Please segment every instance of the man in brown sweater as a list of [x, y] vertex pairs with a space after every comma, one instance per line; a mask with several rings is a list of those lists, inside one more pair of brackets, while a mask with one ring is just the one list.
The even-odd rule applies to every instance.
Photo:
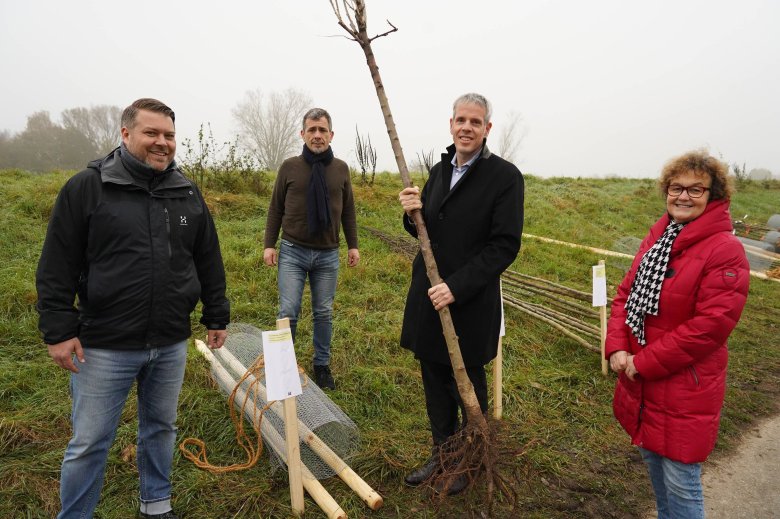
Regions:
[[[332, 310], [339, 266], [339, 231], [342, 226], [348, 247], [347, 265], [354, 268], [359, 262], [356, 216], [348, 166], [344, 161], [334, 158], [330, 143], [333, 137], [331, 118], [327, 111], [314, 107], [304, 115], [301, 136], [304, 142], [302, 155], [285, 160], [279, 169], [268, 211], [264, 242], [264, 263], [269, 266], [278, 266], [279, 311], [278, 318], [289, 318], [294, 341], [305, 281], [308, 274], [312, 300], [314, 357], [313, 362], [316, 384], [323, 389], [335, 389], [335, 384], [329, 367], [332, 331]], [[280, 249], [277, 254], [276, 243], [280, 228], [282, 232]]]

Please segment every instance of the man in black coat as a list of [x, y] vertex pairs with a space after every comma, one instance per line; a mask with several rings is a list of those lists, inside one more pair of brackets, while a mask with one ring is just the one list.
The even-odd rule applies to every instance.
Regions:
[[[429, 179], [421, 193], [417, 187], [406, 188], [398, 195], [405, 214], [403, 220], [406, 230], [416, 238], [417, 232], [410, 216], [414, 210], [421, 209], [431, 243], [431, 247], [443, 282], [431, 288], [422, 256], [419, 252], [413, 263], [411, 285], [408, 293], [401, 336], [401, 346], [412, 351], [420, 362], [427, 409], [433, 440], [433, 455], [423, 466], [405, 477], [406, 483], [413, 486], [425, 481], [438, 467], [438, 448], [462, 426], [458, 416], [459, 406], [465, 421], [462, 403], [455, 382], [438, 311], [449, 305], [464, 362], [483, 412], [487, 411], [488, 401], [485, 365], [496, 356], [501, 318], [500, 275], [515, 259], [520, 247], [523, 222], [523, 204], [524, 188], [522, 175], [514, 165], [491, 153], [485, 142], [492, 126], [490, 104], [482, 95], [471, 93], [460, 97], [454, 102], [450, 128], [454, 143], [431, 170]], [[453, 484], [448, 493], [458, 493], [465, 485], [465, 478], [462, 485]]]
[[224, 269], [214, 222], [197, 187], [180, 172], [174, 160], [176, 146], [174, 112], [159, 100], [145, 98], [135, 101], [122, 113], [122, 145], [67, 181], [59, 194], [53, 210], [36, 275], [40, 329], [54, 363], [70, 371], [73, 434], [65, 452], [60, 479], [61, 510], [57, 519], [91, 517], [100, 497], [106, 461], [130, 388], [137, 383], [138, 419], [137, 462], [140, 481], [140, 518], [176, 519], [171, 509], [170, 472], [175, 448], [177, 403], [184, 376], [188, 337], [191, 333], [190, 315], [199, 299], [203, 303], [201, 323], [208, 329], [208, 345], [214, 349], [223, 346], [230, 317]]

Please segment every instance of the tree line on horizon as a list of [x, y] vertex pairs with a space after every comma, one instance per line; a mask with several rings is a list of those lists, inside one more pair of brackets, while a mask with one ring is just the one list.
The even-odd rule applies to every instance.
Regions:
[[55, 169], [81, 169], [91, 160], [109, 151], [119, 144], [121, 110], [118, 106], [98, 105], [89, 108], [79, 107], [63, 110], [59, 122], [53, 121], [48, 111], [39, 111], [28, 116], [25, 129], [13, 135], [6, 130], [0, 131], [0, 169], [16, 168], [34, 171], [47, 171]]
[[[95, 106], [70, 108], [62, 111], [59, 120], [54, 120], [48, 111], [42, 110], [29, 115], [24, 130], [13, 134], [7, 130], [0, 130], [0, 169], [21, 169], [39, 172], [61, 169], [82, 169], [90, 161], [106, 154], [119, 145], [122, 108], [114, 105], [93, 105]], [[228, 142], [216, 146], [211, 135], [211, 154], [217, 148], [237, 152], [250, 159], [259, 170], [276, 171], [285, 159], [299, 152], [301, 120], [304, 114], [312, 105], [312, 99], [307, 93], [293, 88], [266, 93], [258, 89], [247, 91], [243, 99], [230, 111], [238, 132], [235, 143]], [[498, 154], [513, 162], [525, 135], [521, 114], [511, 111], [508, 124], [504, 125], [498, 139]], [[199, 135], [199, 142], [194, 143], [187, 139], [182, 140], [180, 152], [190, 151], [179, 159], [186, 166], [188, 159], [203, 162], [203, 146], [203, 136]], [[357, 133], [357, 148], [367, 141], [369, 149], [354, 149], [365, 179], [367, 175], [365, 162], [360, 160], [361, 152], [373, 152], [373, 170], [376, 166], [376, 150], [370, 144], [370, 137]], [[423, 151], [413, 169], [429, 170], [432, 165], [432, 152]]]
[[[122, 108], [114, 105], [98, 105], [89, 107], [79, 107], [63, 110], [59, 120], [54, 120], [48, 111], [42, 110], [29, 115], [24, 130], [14, 134], [6, 130], [0, 130], [0, 169], [16, 168], [40, 172], [58, 169], [81, 169], [91, 160], [106, 154], [119, 145]], [[235, 146], [243, 152], [252, 157], [254, 163], [260, 170], [277, 170], [283, 160], [296, 152], [299, 146], [298, 133], [303, 115], [313, 102], [306, 93], [293, 89], [265, 94], [258, 89], [248, 92], [231, 112], [238, 129], [238, 135]], [[182, 143], [185, 150], [193, 144], [186, 139]]]

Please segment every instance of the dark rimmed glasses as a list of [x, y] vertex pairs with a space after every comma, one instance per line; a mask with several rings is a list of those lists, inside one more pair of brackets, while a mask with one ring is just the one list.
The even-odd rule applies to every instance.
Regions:
[[672, 196], [680, 196], [683, 192], [687, 192], [688, 196], [691, 198], [699, 198], [703, 196], [706, 191], [710, 190], [710, 188], [701, 186], [690, 186], [686, 187], [678, 184], [672, 184], [667, 186], [666, 193]]

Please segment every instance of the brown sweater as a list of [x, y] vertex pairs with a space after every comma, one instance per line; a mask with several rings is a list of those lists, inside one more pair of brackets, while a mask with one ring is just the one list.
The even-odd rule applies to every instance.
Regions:
[[311, 175], [311, 168], [301, 155], [285, 160], [279, 169], [268, 211], [263, 248], [274, 248], [281, 227], [282, 238], [296, 244], [313, 249], [333, 249], [339, 247], [339, 230], [342, 225], [349, 249], [358, 249], [357, 229], [353, 195], [348, 166], [344, 161], [334, 158], [325, 171], [331, 214], [331, 226], [329, 230], [312, 237], [308, 231], [306, 198]]

